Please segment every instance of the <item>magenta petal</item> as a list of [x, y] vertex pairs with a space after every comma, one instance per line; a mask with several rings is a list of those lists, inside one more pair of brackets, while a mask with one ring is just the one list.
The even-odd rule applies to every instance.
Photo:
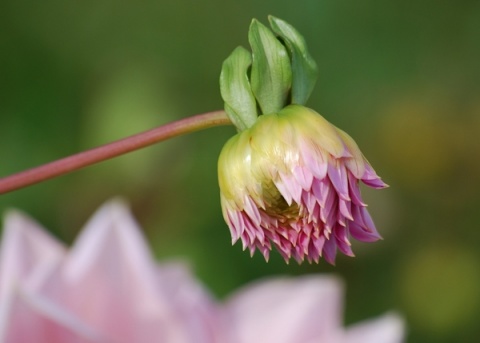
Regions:
[[373, 221], [368, 211], [365, 207], [361, 207], [360, 210], [362, 214], [363, 220], [366, 226], [366, 229], [379, 237], [380, 237]]
[[334, 231], [335, 235], [336, 243], [339, 250], [344, 254], [348, 256], [353, 257], [354, 255], [352, 250], [351, 249], [351, 245], [348, 238], [348, 232], [347, 228], [340, 225], [337, 225]]
[[338, 166], [334, 166], [329, 163], [328, 170], [328, 175], [333, 185], [341, 198], [347, 201], [351, 201], [348, 193], [348, 180], [345, 166], [341, 164]]
[[356, 240], [364, 242], [373, 242], [377, 241], [382, 238], [376, 233], [367, 231], [364, 229], [359, 225], [354, 222], [350, 222], [348, 226], [351, 236], [355, 238]]
[[339, 202], [339, 209], [341, 214], [346, 218], [350, 220], [354, 220], [353, 219], [351, 211], [351, 202], [348, 201], [348, 202], [342, 199], [340, 199]]
[[319, 151], [316, 150], [315, 147], [301, 142], [300, 145], [300, 151], [302, 155], [306, 168], [308, 168], [315, 178], [320, 179], [324, 179], [327, 173], [328, 165], [326, 160]]
[[298, 166], [297, 165], [294, 169], [293, 174], [297, 182], [302, 188], [302, 189], [306, 191], [310, 191], [312, 185], [313, 177], [312, 173], [306, 168]]
[[357, 206], [353, 206], [352, 209], [352, 214], [354, 219], [353, 222], [362, 227], [365, 231], [370, 232], [372, 232], [372, 230], [368, 228], [368, 227], [364, 220], [364, 217], [362, 209], [364, 207]]
[[323, 249], [323, 256], [327, 262], [328, 262], [333, 265], [335, 265], [335, 263], [337, 247], [334, 237], [329, 238], [331, 239], [326, 240]]
[[307, 213], [312, 213], [317, 203], [317, 201], [315, 197], [312, 192], [303, 192], [302, 195], [302, 204], [306, 207], [307, 211]]
[[244, 238], [247, 240], [245, 241], [246, 245], [253, 245], [255, 241], [256, 235], [256, 230], [250, 219], [246, 213], [242, 212], [243, 219], [244, 225], [243, 230], [242, 237], [246, 237]]
[[275, 184], [276, 187], [288, 205], [291, 205], [293, 201], [293, 197], [291, 193], [290, 189], [286, 183], [284, 182], [282, 177], [280, 177], [280, 180], [276, 181]]
[[345, 255], [350, 257], [354, 257], [355, 256], [352, 250], [350, 245], [346, 244], [345, 242], [338, 239], [336, 239], [337, 246], [340, 251]]
[[375, 179], [371, 179], [371, 180], [366, 179], [362, 179], [362, 182], [368, 186], [376, 189], [380, 189], [388, 187], [389, 186], [385, 183], [379, 178]]
[[261, 222], [261, 217], [258, 209], [255, 203], [250, 197], [246, 196], [245, 195], [244, 202], [244, 210], [248, 215], [248, 216], [253, 222], [256, 226], [259, 226]]
[[366, 205], [363, 201], [361, 195], [358, 181], [355, 177], [351, 172], [348, 173], [349, 185], [349, 193], [352, 199], [353, 204], [365, 207]]
[[228, 220], [228, 226], [229, 226], [232, 239], [232, 244], [234, 244], [240, 237], [243, 229], [242, 228], [243, 224], [240, 224], [240, 220], [241, 214], [237, 211], [232, 211], [228, 210], [227, 216]]
[[321, 207], [325, 207], [326, 206], [326, 202], [330, 195], [330, 198], [332, 202], [333, 200], [334, 194], [329, 194], [334, 192], [334, 188], [330, 186], [330, 182], [326, 179], [320, 180], [315, 178], [312, 184], [312, 190], [313, 194], [316, 198]]
[[287, 189], [289, 194], [296, 203], [300, 203], [301, 201], [301, 195], [303, 190], [300, 184], [298, 183], [293, 175], [281, 174], [280, 175], [281, 179], [284, 187]]
[[372, 167], [367, 163], [366, 162], [365, 168], [365, 172], [362, 178], [362, 182], [369, 186], [373, 188], [380, 189], [388, 187], [388, 185], [382, 181], [380, 177], [376, 174]]
[[251, 240], [251, 244], [252, 244], [256, 241], [262, 244], [263, 246], [265, 239], [265, 233], [263, 229], [258, 225], [258, 226], [253, 223], [252, 222], [250, 218], [246, 218], [245, 220], [247, 232], [251, 233], [252, 237]]

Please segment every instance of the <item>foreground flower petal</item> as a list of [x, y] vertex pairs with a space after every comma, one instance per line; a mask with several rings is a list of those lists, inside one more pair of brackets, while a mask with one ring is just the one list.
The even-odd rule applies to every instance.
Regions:
[[268, 259], [273, 245], [287, 261], [292, 257], [300, 263], [306, 258], [310, 262], [318, 262], [322, 255], [329, 263], [334, 264], [337, 250], [349, 256], [354, 256], [351, 249], [350, 236], [361, 241], [370, 242], [381, 239], [360, 195], [359, 180], [373, 188], [386, 187], [363, 156], [353, 139], [344, 132], [335, 127], [314, 111], [298, 105], [290, 105], [279, 112], [260, 116], [252, 127], [237, 134], [226, 143], [219, 157], [218, 169], [223, 215], [230, 229], [233, 243], [240, 239], [244, 249], [248, 248], [252, 255], [257, 248]]
[[87, 325], [79, 319], [72, 316], [72, 314], [58, 307], [43, 297], [30, 294], [24, 290], [16, 289], [11, 295], [7, 303], [3, 303], [1, 307], [3, 311], [0, 315], [0, 340], [7, 343], [40, 342], [95, 343], [107, 342], [109, 341], [93, 328]]
[[397, 314], [390, 313], [380, 318], [357, 324], [349, 328], [346, 334], [346, 338], [345, 343], [362, 343], [366, 342], [401, 343], [403, 340], [404, 324]]
[[317, 342], [339, 342], [344, 331], [341, 327], [342, 319], [342, 283], [335, 278], [314, 276], [295, 279], [281, 278], [271, 281], [258, 282], [236, 293], [227, 301], [228, 322], [232, 323], [232, 329], [239, 342], [271, 342], [279, 343], [310, 342], [315, 338]]
[[[21, 272], [11, 272], [0, 279], [0, 284], [15, 284], [5, 294], [5, 298], [14, 300], [0, 303], [0, 327], [5, 327], [4, 334], [0, 329], [0, 342], [3, 337], [13, 337], [8, 343], [20, 342], [18, 334], [25, 334], [24, 330], [16, 330], [11, 320], [23, 327], [28, 323], [35, 323], [30, 331], [31, 337], [48, 337], [47, 343], [68, 342], [62, 338], [73, 330], [62, 322], [65, 316], [52, 314], [67, 313], [77, 336], [88, 337], [91, 341], [123, 343], [178, 342], [222, 342], [220, 336], [221, 330], [216, 330], [219, 319], [217, 306], [196, 282], [183, 277], [182, 287], [172, 288], [171, 268], [159, 269], [155, 263], [137, 225], [124, 205], [119, 202], [112, 202], [105, 205], [93, 216], [69, 252], [46, 268], [43, 256], [53, 245], [61, 247], [55, 240], [31, 225], [6, 228], [0, 253], [12, 264], [23, 268], [26, 260], [34, 264], [12, 282], [12, 276]], [[23, 243], [21, 251], [6, 244], [19, 241], [16, 227], [21, 227], [24, 240], [32, 244]], [[6, 221], [7, 226], [13, 222], [9, 215]], [[188, 298], [183, 297], [185, 293], [189, 294]], [[39, 263], [35, 265], [35, 257]], [[45, 239], [36, 239], [40, 236]]]
[[36, 224], [15, 211], [7, 215], [3, 239], [0, 246], [0, 343], [151, 343], [155, 342], [170, 343], [308, 343], [320, 342], [335, 343], [397, 343], [402, 341], [403, 329], [401, 320], [392, 315], [345, 330], [341, 326], [342, 285], [335, 277], [315, 276], [292, 279], [280, 278], [262, 281], [238, 291], [223, 305], [214, 300], [182, 263], [170, 263], [159, 266], [155, 263], [135, 221], [123, 203], [116, 201], [105, 204], [92, 218], [69, 251]]
[[265, 343], [316, 343], [320, 342], [335, 343], [399, 343], [403, 341], [404, 331], [403, 322], [397, 315], [389, 314], [375, 320], [353, 326], [344, 330], [342, 326], [342, 305], [343, 286], [341, 282], [334, 277], [322, 276], [306, 276], [308, 277], [284, 278], [255, 282], [234, 294], [227, 302], [227, 318], [238, 343], [260, 342]]
[[17, 284], [21, 283], [23, 287], [32, 288], [50, 272], [60, 261], [64, 256], [66, 252], [65, 248], [38, 225], [19, 212], [15, 211], [10, 211], [6, 216], [2, 243], [0, 250], [0, 304], [7, 300], [10, 293]]

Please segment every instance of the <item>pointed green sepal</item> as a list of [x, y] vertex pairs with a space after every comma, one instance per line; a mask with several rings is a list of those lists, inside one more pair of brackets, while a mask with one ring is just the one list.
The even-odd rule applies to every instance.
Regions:
[[225, 110], [232, 123], [241, 131], [245, 130], [253, 125], [257, 118], [257, 111], [255, 98], [252, 92], [248, 76], [248, 70], [252, 63], [251, 52], [240, 46], [233, 51], [223, 64], [220, 76], [220, 89], [222, 97], [225, 103]]
[[318, 71], [317, 65], [308, 52], [304, 38], [293, 26], [282, 20], [273, 16], [269, 16], [269, 21], [273, 31], [284, 41], [290, 52], [292, 61], [292, 72], [293, 76], [292, 85], [292, 97], [291, 102], [295, 104], [305, 105], [316, 83]]
[[254, 19], [250, 26], [248, 38], [252, 49], [252, 59], [251, 80], [252, 90], [263, 114], [278, 112], [287, 105], [287, 102], [292, 80], [292, 71], [287, 50], [268, 28]]

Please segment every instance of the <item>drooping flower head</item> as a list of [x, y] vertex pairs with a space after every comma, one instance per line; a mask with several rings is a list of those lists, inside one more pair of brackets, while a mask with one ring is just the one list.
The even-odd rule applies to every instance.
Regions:
[[337, 248], [346, 255], [352, 256], [350, 237], [366, 242], [377, 241], [380, 237], [361, 197], [359, 186], [359, 180], [373, 188], [386, 187], [363, 156], [353, 139], [344, 132], [332, 125], [317, 113], [303, 106], [291, 105], [277, 113], [262, 115], [252, 127], [237, 134], [226, 143], [220, 155], [218, 169], [222, 208], [225, 220], [230, 228], [233, 241], [241, 240], [244, 248], [249, 248], [252, 254], [258, 248], [267, 260], [273, 245], [287, 261], [292, 257], [301, 262], [305, 259], [317, 262], [322, 255], [329, 263], [334, 263]]
[[219, 182], [223, 215], [230, 229], [233, 242], [241, 239], [244, 249], [249, 248], [252, 255], [257, 248], [267, 260], [272, 247], [276, 247], [287, 263], [292, 257], [300, 263], [305, 260], [318, 262], [321, 256], [334, 265], [337, 249], [349, 256], [353, 256], [350, 237], [366, 242], [377, 241], [380, 237], [360, 195], [359, 180], [373, 188], [386, 187], [363, 156], [353, 139], [347, 134], [330, 123], [319, 114], [304, 106], [316, 82], [317, 66], [308, 53], [304, 39], [292, 26], [282, 20], [269, 16], [272, 31], [255, 20], [250, 25], [249, 38], [252, 54], [240, 46], [225, 60], [220, 78], [221, 93], [225, 103], [225, 111], [240, 132], [226, 143], [220, 155], [218, 166]]

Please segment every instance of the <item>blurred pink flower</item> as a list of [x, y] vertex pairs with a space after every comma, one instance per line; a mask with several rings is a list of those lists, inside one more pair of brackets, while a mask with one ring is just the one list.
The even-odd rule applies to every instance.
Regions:
[[342, 343], [400, 343], [403, 335], [403, 323], [397, 316], [392, 314], [344, 330], [341, 325], [341, 303], [342, 285], [335, 277], [313, 276], [294, 279], [280, 279], [266, 280], [246, 287], [235, 294], [223, 304], [216, 302], [190, 274], [183, 265], [171, 263], [158, 266], [154, 261], [135, 221], [122, 203], [115, 201], [103, 206], [87, 224], [71, 249], [65, 247], [27, 217], [17, 212], [9, 212], [6, 217], [3, 238], [0, 247], [0, 343], [203, 343], [311, 343], [315, 342]]

